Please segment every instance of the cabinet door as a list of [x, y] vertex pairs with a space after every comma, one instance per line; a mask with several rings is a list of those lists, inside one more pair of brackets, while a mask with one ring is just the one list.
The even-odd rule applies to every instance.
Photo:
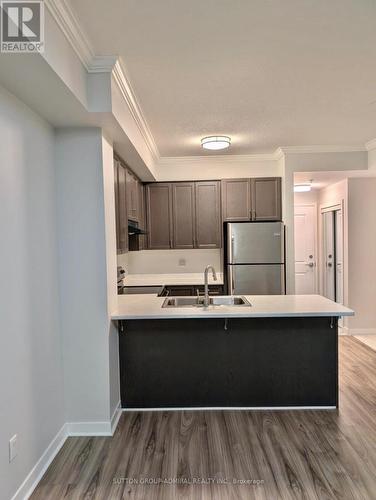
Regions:
[[223, 221], [246, 221], [251, 219], [250, 188], [250, 179], [226, 179], [221, 181], [222, 203], [222, 213]]
[[[139, 227], [144, 230], [146, 229], [146, 218], [145, 195], [145, 190], [144, 185], [140, 182], [138, 182], [138, 188], [139, 210]], [[147, 239], [146, 235], [141, 235], [137, 238], [139, 238], [139, 250], [143, 250], [147, 248]]]
[[167, 291], [169, 296], [192, 296], [194, 291], [192, 286], [188, 286], [179, 285], [175, 286], [166, 286]]
[[195, 240], [195, 187], [194, 182], [183, 182], [172, 184], [172, 203], [173, 225], [173, 248], [180, 249], [187, 249], [194, 248]]
[[124, 253], [128, 251], [128, 219], [127, 214], [126, 191], [126, 171], [124, 167], [117, 161], [117, 167], [118, 197], [118, 221], [119, 227], [118, 234], [119, 232], [118, 246], [117, 244], [119, 253]]
[[171, 184], [167, 183], [158, 183], [154, 184], [148, 184], [146, 187], [147, 223], [148, 239], [148, 249], [167, 249], [172, 248], [172, 207]]
[[118, 168], [119, 168], [117, 160], [114, 159], [114, 184], [115, 206], [115, 211], [116, 233], [116, 237], [117, 253], [120, 253], [120, 239], [119, 241], [120, 234], [119, 213], [119, 193], [118, 172]]
[[195, 183], [195, 241], [195, 248], [220, 248], [221, 244], [220, 196], [220, 188], [219, 181], [201, 181]]
[[252, 192], [252, 220], [259, 221], [280, 221], [282, 218], [281, 193], [281, 178], [256, 178], [251, 180]]
[[127, 200], [127, 206], [128, 218], [135, 221], [139, 222], [139, 202], [138, 181], [136, 177], [128, 169], [126, 172]]

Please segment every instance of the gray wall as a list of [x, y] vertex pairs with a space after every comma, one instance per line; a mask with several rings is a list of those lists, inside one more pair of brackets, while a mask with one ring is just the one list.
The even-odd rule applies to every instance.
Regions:
[[57, 202], [58, 210], [59, 245], [59, 279], [61, 302], [61, 330], [63, 342], [65, 403], [65, 421], [70, 422], [108, 422], [110, 415], [109, 362], [109, 337], [107, 276], [106, 259], [106, 240], [102, 146], [102, 134], [100, 129], [94, 128], [58, 130], [56, 134], [56, 163], [58, 190]]
[[[50, 126], [23, 104], [0, 87], [0, 232], [1, 236], [0, 253], [0, 498], [5, 500], [12, 496], [60, 429], [64, 423], [63, 404], [63, 383], [58, 304], [57, 269], [58, 265], [55, 203], [54, 134]], [[8, 463], [8, 441], [14, 434], [18, 434], [18, 455], [12, 463]]]
[[376, 262], [375, 258], [376, 238], [376, 178], [350, 178], [348, 182], [348, 245], [349, 279], [348, 287], [349, 295], [349, 306], [355, 310], [355, 316], [349, 320], [350, 333], [355, 334], [376, 333], [376, 310], [375, 306], [376, 294]]

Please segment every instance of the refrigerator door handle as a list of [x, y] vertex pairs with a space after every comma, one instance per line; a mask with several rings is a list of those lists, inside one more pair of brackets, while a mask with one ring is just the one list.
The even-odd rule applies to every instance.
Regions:
[[234, 247], [234, 236], [232, 230], [232, 225], [228, 223], [227, 228], [227, 249], [228, 253], [227, 260], [228, 263], [233, 263]]
[[233, 267], [234, 266], [230, 265], [228, 267], [228, 278], [229, 294], [232, 295], [234, 294], [234, 278]]
[[285, 266], [283, 265], [281, 265], [281, 294], [284, 295], [286, 294], [286, 290], [285, 273]]

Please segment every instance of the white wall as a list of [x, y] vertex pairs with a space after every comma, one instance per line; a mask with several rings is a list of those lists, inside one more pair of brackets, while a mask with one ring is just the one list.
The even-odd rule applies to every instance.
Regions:
[[[118, 259], [124, 266], [129, 274], [144, 274], [148, 273], [152, 274], [191, 273], [203, 273], [205, 267], [209, 264], [213, 265], [218, 272], [221, 268], [221, 249], [189, 249], [187, 250], [147, 250], [135, 252], [129, 252], [126, 259]], [[179, 260], [185, 260], [185, 265], [180, 265]]]
[[317, 204], [318, 200], [318, 195], [319, 191], [315, 190], [311, 190], [310, 192], [294, 193], [294, 206], [296, 205], [300, 205]]
[[[12, 496], [60, 429], [64, 423], [63, 406], [63, 381], [58, 307], [59, 301], [57, 281], [57, 241], [55, 205], [54, 134], [50, 126], [18, 100], [0, 88], [0, 198], [1, 202], [0, 219], [1, 242], [0, 247], [0, 461], [0, 498], [6, 500]], [[18, 433], [18, 455], [12, 463], [8, 463], [8, 440]]]
[[[107, 285], [105, 199], [103, 172], [103, 147], [101, 130], [96, 128], [80, 129], [59, 129], [56, 134], [56, 164], [58, 191], [57, 195], [59, 242], [59, 281], [61, 301], [61, 330], [63, 342], [65, 405], [65, 417], [67, 422], [108, 422], [110, 417], [108, 289]], [[110, 153], [106, 150], [106, 158]]]
[[349, 281], [348, 285], [349, 293], [349, 306], [355, 310], [356, 314], [349, 322], [350, 333], [354, 334], [371, 333], [376, 333], [376, 257], [376, 178], [350, 178], [348, 182], [349, 207], [348, 211], [349, 241], [348, 255], [349, 261]]
[[116, 282], [117, 276], [116, 269], [117, 265], [116, 250], [116, 227], [114, 214], [115, 214], [114, 179], [113, 150], [112, 144], [104, 138], [102, 138], [102, 151], [103, 173], [105, 224], [106, 248], [107, 278], [107, 327], [105, 335], [108, 331], [109, 369], [110, 409], [110, 416], [112, 416], [118, 406], [120, 398], [120, 382], [119, 363], [118, 340], [118, 331], [116, 325], [110, 320], [110, 314], [117, 302], [117, 286]]
[[273, 159], [268, 160], [255, 158], [250, 155], [238, 156], [213, 156], [178, 158], [161, 158], [156, 169], [156, 177], [158, 181], [208, 180], [232, 178], [263, 177], [276, 177], [281, 176], [282, 172], [280, 161]]

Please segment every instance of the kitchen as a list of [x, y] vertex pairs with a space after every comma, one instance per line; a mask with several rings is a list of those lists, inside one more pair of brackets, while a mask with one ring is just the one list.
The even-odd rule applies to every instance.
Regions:
[[[118, 310], [112, 317], [119, 321], [120, 393], [123, 408], [154, 408], [221, 407], [336, 408], [338, 404], [337, 317], [353, 315], [351, 310], [320, 297], [286, 296], [285, 271], [285, 227], [282, 221], [281, 178], [224, 179], [219, 181], [198, 181], [143, 184], [119, 158], [115, 157], [115, 186], [118, 262], [126, 262], [128, 273], [118, 265], [118, 289], [119, 295]], [[168, 253], [167, 270], [172, 272], [176, 258], [184, 270], [190, 253], [200, 252], [195, 264], [197, 273], [150, 273], [153, 263], [155, 270], [160, 269], [163, 251]], [[131, 271], [137, 266], [138, 252], [144, 253], [140, 260], [149, 263], [148, 272], [137, 274]], [[250, 370], [248, 354], [242, 363], [239, 355], [242, 351], [261, 360], [261, 365]], [[296, 380], [300, 380], [300, 388], [292, 389]], [[197, 340], [194, 333], [201, 330], [201, 325], [205, 325]], [[174, 251], [184, 249], [180, 256], [174, 256]], [[201, 387], [198, 381], [211, 379]], [[155, 350], [153, 338], [157, 340], [159, 349]], [[274, 352], [268, 362], [271, 344]], [[318, 356], [311, 356], [315, 347]], [[319, 375], [312, 381], [312, 372]]]
[[[375, 6], [366, 3], [320, 2], [315, 4], [239, 2], [234, 6], [224, 2], [101, 2], [90, 0], [51, 0], [30, 6], [1, 5], [5, 19], [24, 21], [39, 9], [44, 51], [32, 54], [0, 52], [1, 214], [1, 360], [0, 497], [5, 499], [90, 497], [99, 499], [156, 498], [373, 498], [376, 466], [374, 456], [375, 351], [371, 343], [376, 334], [374, 236], [372, 229], [376, 223], [376, 148], [374, 124], [374, 66], [364, 62], [375, 57]], [[297, 197], [296, 188], [310, 184], [314, 193]]]

